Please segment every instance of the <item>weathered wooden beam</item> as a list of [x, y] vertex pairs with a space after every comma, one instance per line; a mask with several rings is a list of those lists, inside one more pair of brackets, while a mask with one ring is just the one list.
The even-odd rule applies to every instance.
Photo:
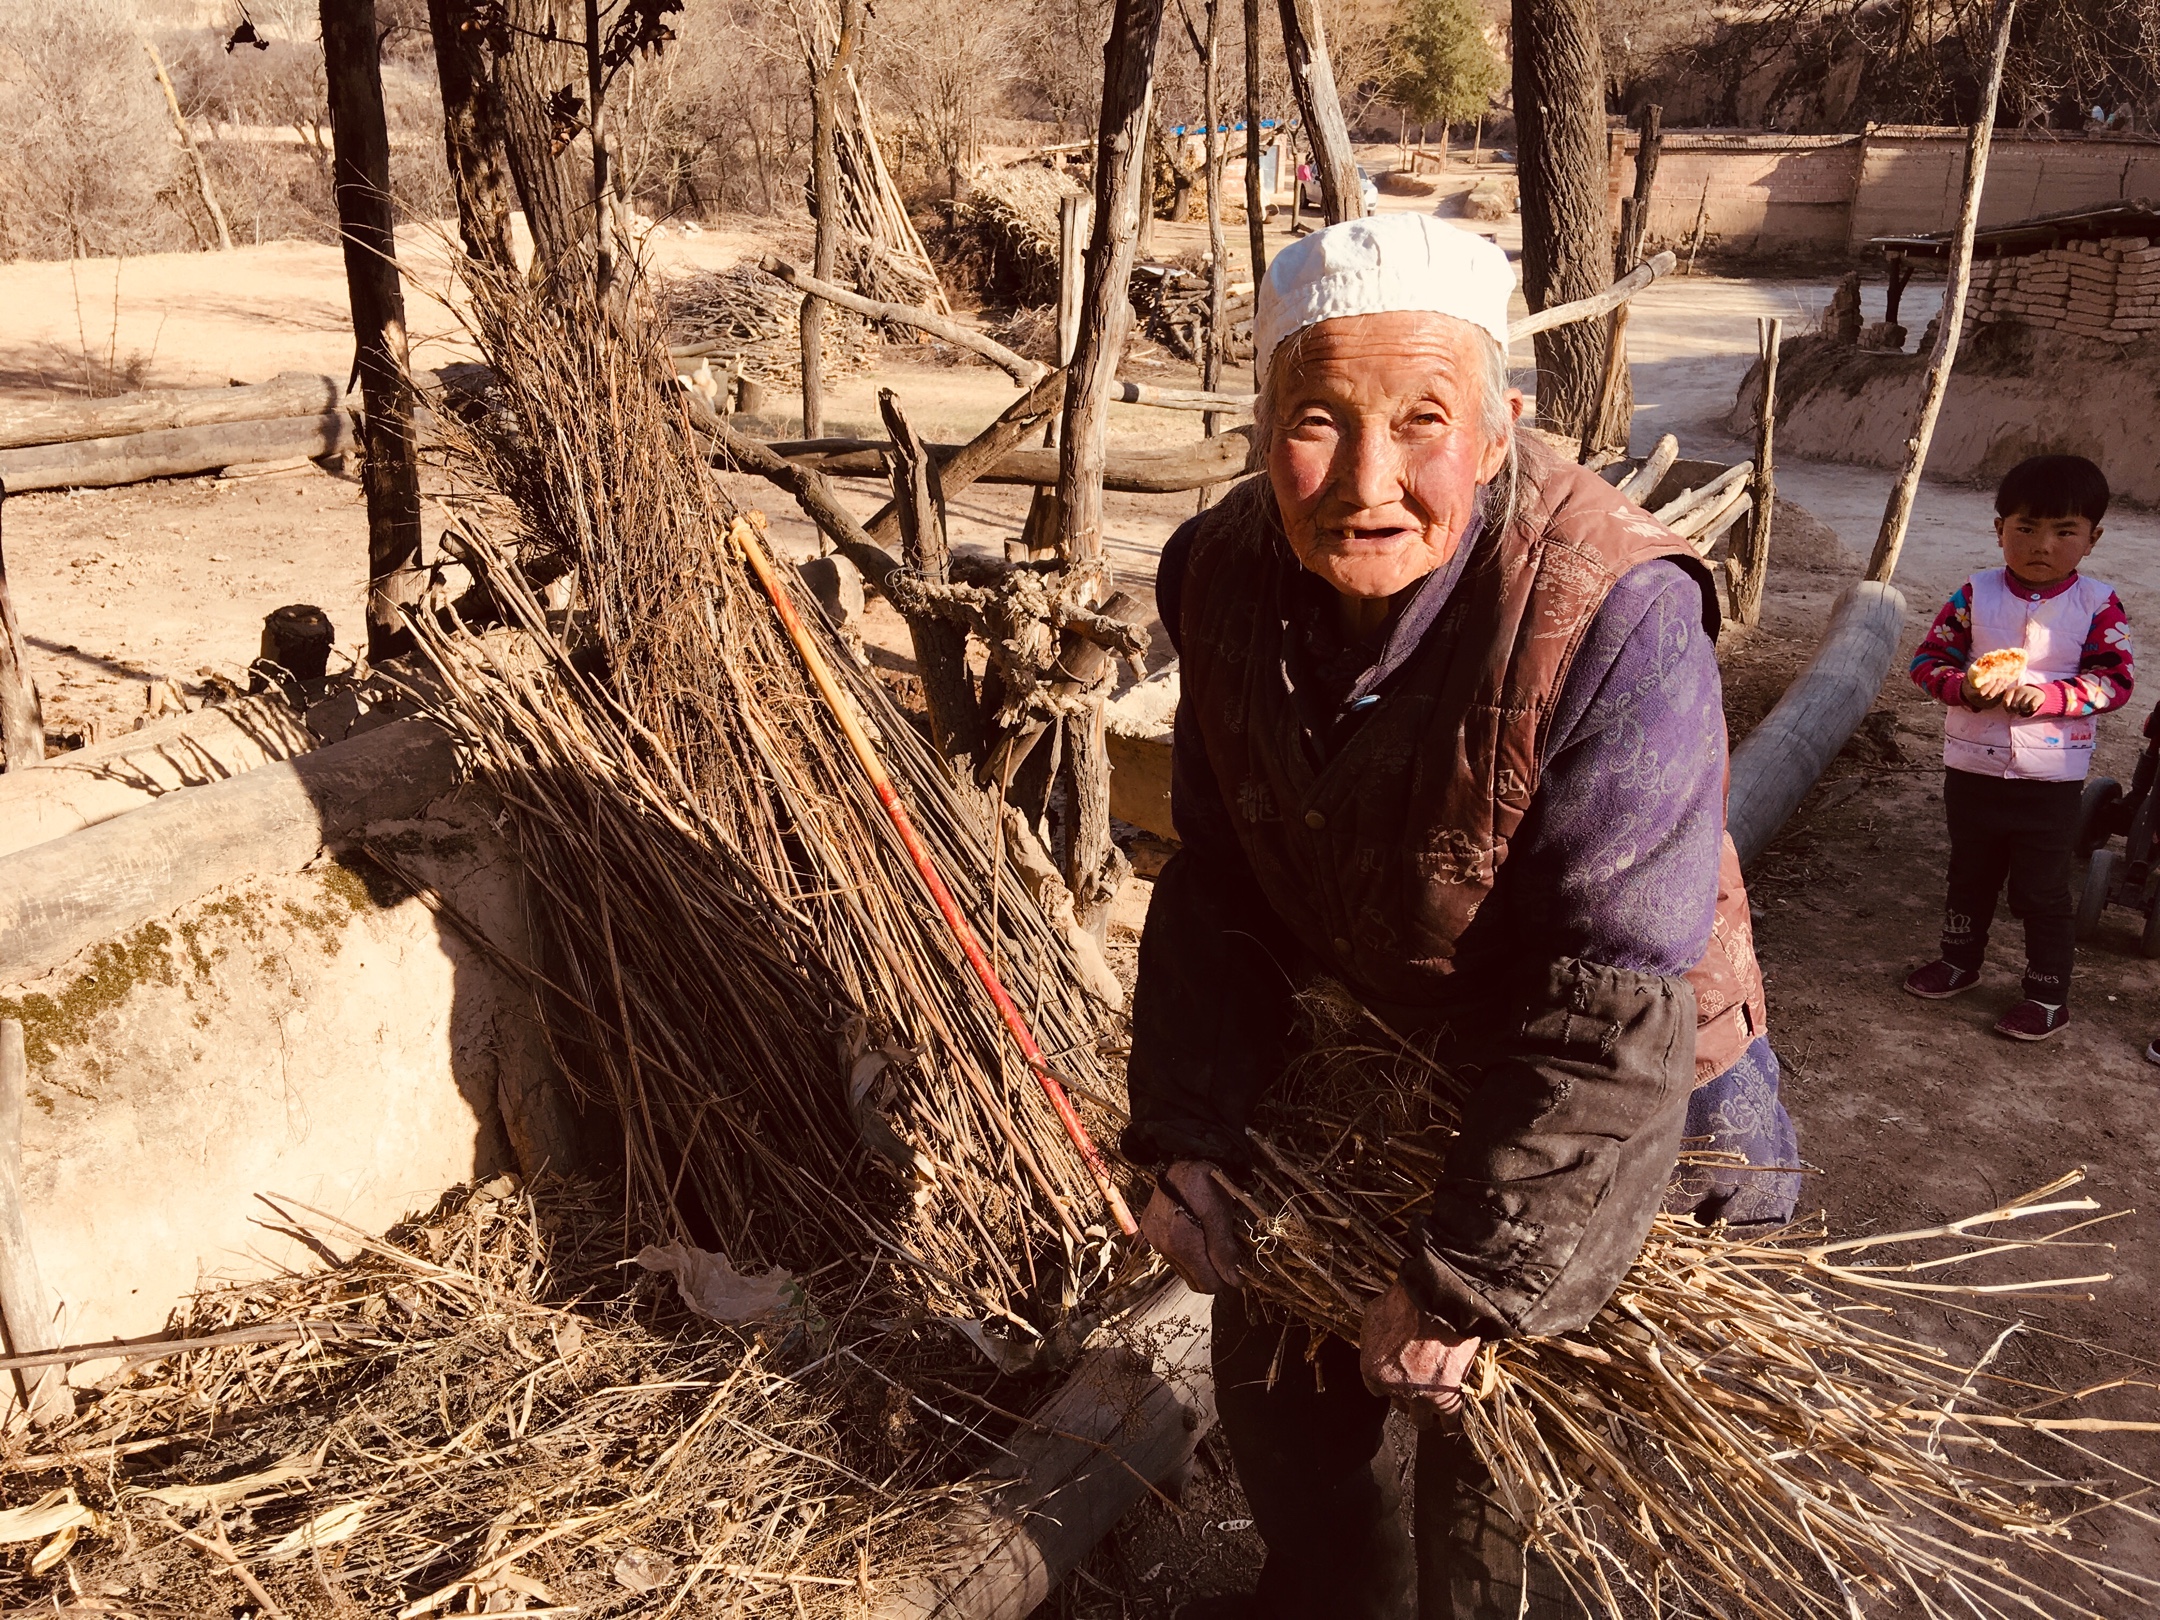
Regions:
[[244, 775], [168, 796], [68, 836], [0, 857], [0, 981], [18, 980], [51, 970], [86, 947], [128, 932], [221, 886], [266, 871], [298, 871], [322, 848], [349, 839], [374, 822], [409, 818], [456, 784], [459, 775], [451, 739], [430, 721], [411, 719], [392, 722], [333, 747], [259, 767]]
[[1600, 292], [1578, 300], [1549, 307], [1509, 324], [1510, 343], [1559, 327], [1595, 318], [1618, 307], [1675, 267], [1676, 257], [1670, 250], [1659, 253]]
[[871, 1620], [1025, 1620], [1141, 1496], [1147, 1485], [1169, 1477], [1187, 1462], [1216, 1417], [1210, 1369], [1210, 1301], [1173, 1282], [1117, 1329], [1112, 1342], [1084, 1357], [1066, 1384], [1030, 1415], [1029, 1423], [1009, 1442], [998, 1472], [1017, 1464], [1021, 1478], [957, 1509], [947, 1526], [945, 1565], [877, 1598], [870, 1610]]
[[[6, 757], [0, 768], [10, 776], [44, 764], [45, 752], [41, 706], [27, 658], [27, 649], [13, 605], [6, 568], [4, 539], [0, 539], [0, 746]], [[8, 486], [0, 480], [0, 513], [4, 513]]]
[[56, 839], [139, 808], [169, 794], [244, 774], [270, 762], [313, 751], [319, 743], [300, 713], [274, 691], [163, 718], [143, 728], [51, 759], [40, 771], [0, 775], [0, 856]]
[[1904, 598], [1894, 587], [1874, 581], [1861, 581], [1847, 587], [1833, 607], [1828, 628], [1815, 654], [1770, 712], [1732, 751], [1727, 824], [1743, 863], [1753, 861], [1796, 808], [1870, 708], [1889, 671], [1897, 646], [1905, 608]]
[[[1137, 493], [1179, 492], [1239, 477], [1248, 471], [1253, 449], [1250, 427], [1161, 450], [1121, 450], [1106, 460], [1102, 476], [1103, 489]], [[883, 476], [890, 441], [860, 439], [775, 442], [765, 447], [776, 454], [829, 476]], [[978, 474], [973, 481], [994, 484], [1040, 484], [1053, 480], [1060, 452], [1024, 444], [1004, 451], [995, 464]], [[935, 462], [955, 457], [965, 447], [933, 443], [927, 447]]]
[[188, 476], [234, 465], [348, 453], [360, 447], [361, 435], [351, 414], [333, 408], [314, 415], [230, 422], [35, 445], [0, 451], [0, 479], [11, 492], [83, 487], [113, 487], [159, 478]]
[[380, 41], [374, 0], [320, 0], [328, 104], [332, 120], [335, 200], [340, 224], [359, 379], [365, 404], [363, 482], [369, 521], [369, 654], [379, 660], [403, 646], [409, 637], [402, 611], [421, 597], [421, 512], [404, 303], [396, 252], [390, 179], [390, 152], [379, 60]]
[[1730, 596], [1734, 618], [1745, 627], [1759, 622], [1769, 560], [1775, 500], [1774, 451], [1777, 370], [1782, 338], [1782, 319], [1762, 316], [1757, 320], [1761, 374], [1752, 487], [1753, 520], [1745, 534], [1734, 542]]
[[136, 392], [106, 399], [10, 402], [0, 407], [0, 450], [206, 425], [320, 415], [338, 409], [346, 391], [341, 379], [309, 373], [285, 372], [264, 383], [246, 386]]
[[916, 306], [873, 300], [796, 267], [770, 254], [759, 258], [758, 269], [807, 294], [873, 319], [912, 326], [990, 360], [1022, 386], [1032, 386], [1048, 368], [1025, 358], [970, 327]]

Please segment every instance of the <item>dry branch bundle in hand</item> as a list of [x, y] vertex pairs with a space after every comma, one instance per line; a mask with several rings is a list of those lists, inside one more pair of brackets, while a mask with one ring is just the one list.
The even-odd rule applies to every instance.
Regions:
[[[1650, 1612], [1845, 1617], [1859, 1600], [1908, 1594], [1925, 1614], [2113, 1616], [2145, 1581], [2104, 1565], [2101, 1535], [2110, 1514], [2160, 1523], [2131, 1503], [2143, 1477], [2092, 1449], [2092, 1436], [2160, 1433], [2160, 1424], [2101, 1415], [2153, 1384], [2113, 1381], [2080, 1396], [1994, 1365], [2014, 1326], [1971, 1368], [1901, 1331], [1890, 1308], [1901, 1299], [1957, 1302], [2085, 1287], [2108, 1280], [2089, 1259], [1997, 1278], [1981, 1261], [2112, 1247], [2074, 1239], [2098, 1204], [2063, 1195], [2077, 1174], [1988, 1212], [1920, 1231], [1833, 1243], [1812, 1223], [1762, 1236], [1663, 1215], [1611, 1302], [1579, 1333], [1486, 1345], [1466, 1386], [1465, 1427], [1508, 1509], [1594, 1614]], [[1390, 1285], [1453, 1136], [1463, 1095], [1449, 1072], [1338, 994], [1309, 998], [1317, 1044], [1255, 1119], [1256, 1167], [1241, 1190], [1254, 1238], [1246, 1285], [1268, 1312], [1356, 1342], [1363, 1308]]]

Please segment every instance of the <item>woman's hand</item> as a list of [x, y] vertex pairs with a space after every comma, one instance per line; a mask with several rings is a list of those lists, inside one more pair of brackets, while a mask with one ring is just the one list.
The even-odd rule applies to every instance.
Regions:
[[1420, 1310], [1399, 1278], [1364, 1314], [1360, 1338], [1360, 1370], [1368, 1389], [1402, 1407], [1419, 1427], [1451, 1423], [1459, 1418], [1463, 1399], [1461, 1385], [1482, 1342], [1476, 1337], [1455, 1336], [1443, 1323]]
[[2038, 686], [2021, 684], [2010, 688], [1999, 696], [1998, 701], [2012, 713], [2022, 716], [2035, 715], [2045, 701], [2046, 693]]
[[1177, 1161], [1164, 1171], [1141, 1220], [1141, 1232], [1193, 1291], [1207, 1295], [1239, 1287], [1242, 1281], [1240, 1265], [1244, 1250], [1233, 1203], [1216, 1183], [1217, 1167], [1206, 1161]]

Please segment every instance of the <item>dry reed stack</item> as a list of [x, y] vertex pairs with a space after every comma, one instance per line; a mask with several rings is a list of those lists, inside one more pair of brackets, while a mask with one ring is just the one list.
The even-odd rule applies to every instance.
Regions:
[[545, 1179], [525, 1189], [506, 1178], [449, 1193], [437, 1207], [377, 1239], [298, 1205], [273, 1204], [265, 1215], [342, 1261], [198, 1296], [172, 1329], [196, 1347], [146, 1358], [90, 1395], [81, 1416], [28, 1442], [42, 1453], [0, 1463], [10, 1501], [33, 1505], [0, 1515], [0, 1534], [25, 1568], [0, 1577], [14, 1613], [49, 1588], [53, 1613], [192, 1617], [248, 1609], [267, 1620], [341, 1614], [421, 1616], [536, 1609], [557, 1613], [735, 1612], [859, 1617], [869, 1591], [903, 1577], [929, 1542], [934, 1452], [899, 1470], [874, 1442], [880, 1399], [851, 1414], [843, 1378], [790, 1379], [802, 1325], [747, 1336], [694, 1321], [663, 1277], [620, 1263], [635, 1247], [620, 1187]]
[[[537, 305], [519, 286], [475, 279], [474, 326], [500, 384], [498, 425], [468, 435], [455, 461], [502, 498], [517, 557], [473, 537], [468, 555], [506, 617], [545, 651], [538, 670], [495, 664], [480, 642], [429, 617], [420, 629], [453, 694], [442, 714], [509, 807], [541, 905], [550, 1025], [568, 1067], [621, 1114], [636, 1203], [658, 1228], [721, 1249], [737, 1267], [843, 1268], [844, 1286], [886, 1298], [892, 1310], [985, 1322], [1023, 1353], [1093, 1302], [1113, 1258], [1095, 1188], [941, 922], [828, 709], [726, 535], [737, 513], [694, 449], [664, 351], [613, 339], [590, 311]], [[954, 787], [927, 745], [832, 640], [832, 649], [940, 868], [1099, 1136], [1113, 1136], [1120, 1102], [1094, 1063], [1095, 1018], [1064, 944], [993, 849], [984, 807]], [[582, 607], [560, 631], [521, 578], [532, 567], [575, 572]], [[831, 637], [805, 595], [800, 612]]]
[[[2104, 1564], [2106, 1517], [2160, 1523], [2132, 1504], [2144, 1477], [2092, 1450], [2091, 1437], [2154, 1433], [2160, 1424], [2101, 1416], [2154, 1387], [2138, 1378], [2067, 1392], [2014, 1374], [2005, 1330], [1977, 1366], [1965, 1366], [1909, 1336], [1890, 1312], [1899, 1300], [1959, 1304], [2099, 1283], [2089, 1199], [2062, 1196], [2076, 1175], [1992, 1211], [1922, 1231], [1834, 1243], [1806, 1227], [1755, 1237], [1663, 1216], [1614, 1298], [1581, 1333], [1487, 1346], [1466, 1383], [1465, 1425], [1507, 1505], [1593, 1614], [1743, 1614], [1764, 1620], [1859, 1615], [1862, 1602], [1911, 1598], [1927, 1616], [2118, 1616], [2146, 1603], [2155, 1583]], [[1310, 997], [1316, 1050], [1264, 1107], [1252, 1133], [1258, 1165], [1240, 1192], [1256, 1237], [1252, 1287], [1271, 1314], [1355, 1341], [1364, 1306], [1389, 1285], [1403, 1255], [1408, 1220], [1429, 1195], [1463, 1097], [1448, 1073], [1337, 995]], [[1981, 1262], [2033, 1253], [2008, 1281]]]
[[1057, 299], [1060, 274], [1060, 208], [1063, 197], [1088, 194], [1069, 174], [1030, 162], [976, 174], [954, 209], [953, 256], [988, 295], [1020, 305], [1051, 304]]

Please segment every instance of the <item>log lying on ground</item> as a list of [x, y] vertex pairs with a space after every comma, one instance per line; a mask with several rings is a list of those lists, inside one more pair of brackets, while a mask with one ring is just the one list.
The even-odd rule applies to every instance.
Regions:
[[1906, 610], [1903, 595], [1887, 584], [1863, 580], [1847, 587], [1834, 605], [1827, 630], [1814, 656], [1771, 711], [1732, 752], [1727, 822], [1743, 864], [1753, 861], [1798, 805], [1868, 711], [1889, 670]]
[[279, 694], [262, 694], [160, 720], [141, 730], [50, 759], [42, 770], [0, 776], [0, 857], [40, 844], [140, 808], [169, 793], [245, 774], [264, 764], [314, 750], [316, 741], [299, 712]]
[[[1161, 450], [1115, 450], [1109, 457], [1103, 486], [1108, 490], [1138, 493], [1178, 492], [1237, 479], [1249, 469], [1252, 457], [1252, 431], [1249, 427]], [[768, 447], [784, 458], [814, 468], [826, 476], [884, 477], [888, 441], [871, 439], [824, 439], [774, 442]], [[994, 484], [1039, 485], [1055, 480], [1059, 452], [1038, 446], [1013, 448], [975, 481]], [[927, 446], [934, 460], [942, 463], [961, 447], [948, 444]]]
[[60, 839], [0, 858], [0, 980], [20, 980], [48, 971], [88, 946], [127, 932], [225, 884], [265, 871], [297, 871], [324, 846], [349, 838], [375, 822], [409, 818], [456, 784], [457, 772], [452, 743], [438, 726], [415, 718], [391, 723], [336, 746], [256, 769], [237, 778], [181, 792]]
[[161, 430], [0, 450], [0, 479], [11, 493], [78, 487], [111, 487], [159, 478], [188, 476], [235, 465], [342, 454], [356, 450], [360, 443], [353, 417], [340, 408], [318, 414]]
[[264, 383], [254, 385], [138, 392], [102, 399], [65, 399], [0, 407], [0, 450], [212, 425], [316, 416], [338, 409], [346, 392], [341, 380], [320, 374], [285, 372]]
[[977, 1506], [964, 1507], [945, 1531], [957, 1554], [947, 1569], [882, 1596], [870, 1610], [873, 1620], [1025, 1620], [1141, 1496], [1146, 1486], [1170, 1476], [1188, 1460], [1216, 1416], [1209, 1366], [1210, 1301], [1174, 1282], [1121, 1327], [1114, 1342], [1086, 1356], [1065, 1385], [1040, 1407], [1008, 1447], [1022, 1477]]

